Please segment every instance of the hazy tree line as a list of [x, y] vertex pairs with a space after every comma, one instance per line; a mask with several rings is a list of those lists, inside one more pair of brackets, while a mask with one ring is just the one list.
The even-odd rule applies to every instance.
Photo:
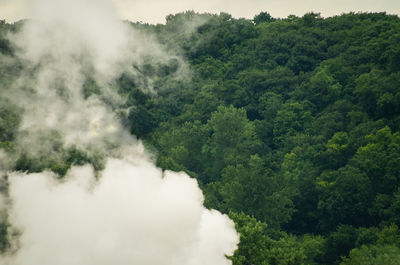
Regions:
[[[314, 13], [308, 13], [302, 17], [290, 16], [285, 19], [275, 19], [265, 12], [256, 15], [253, 20], [233, 18], [224, 12], [218, 15], [187, 12], [168, 16], [165, 25], [151, 25], [131, 22], [131, 26], [152, 34], [169, 49], [185, 58], [191, 69], [191, 78], [177, 78], [177, 61], [171, 61], [163, 65], [146, 64], [140, 71], [153, 78], [155, 94], [145, 92], [137, 79], [123, 75], [113, 85], [126, 100], [125, 106], [129, 111], [120, 115], [122, 122], [156, 154], [158, 167], [186, 172], [198, 180], [206, 198], [206, 206], [227, 213], [235, 222], [241, 237], [240, 247], [232, 258], [234, 265], [300, 264], [387, 265], [400, 264], [400, 18], [382, 13], [351, 13], [325, 19]], [[48, 168], [63, 176], [71, 165], [89, 162], [101, 169], [102, 159], [73, 148], [56, 157], [30, 157], [23, 154], [17, 159], [14, 169], [33, 172]], [[0, 106], [0, 148], [9, 153], [15, 152], [15, 138], [20, 122], [20, 111], [3, 99]], [[0, 52], [5, 56], [13, 56], [13, 48], [5, 36], [10, 31], [18, 30], [19, 24], [8, 24], [3, 21], [0, 25]], [[0, 67], [0, 85], [5, 86], [15, 77], [22, 66]], [[7, 248], [7, 223], [0, 224], [0, 252]], [[96, 92], [96, 83], [88, 79], [83, 91], [88, 95]], [[56, 144], [57, 135], [52, 135], [52, 141]]]

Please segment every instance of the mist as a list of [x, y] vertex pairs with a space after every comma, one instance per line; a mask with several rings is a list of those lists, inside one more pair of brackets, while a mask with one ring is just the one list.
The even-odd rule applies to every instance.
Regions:
[[204, 209], [202, 205], [203, 198], [195, 180], [189, 178], [184, 173], [162, 172], [147, 161], [136, 158], [134, 162], [115, 159], [109, 159], [98, 183], [90, 166], [75, 167], [70, 170], [65, 183], [58, 183], [50, 172], [25, 175], [16, 173], [10, 174], [11, 184], [10, 194], [13, 199], [13, 206], [10, 213], [10, 222], [22, 231], [19, 241], [21, 247], [7, 264], [106, 264], [230, 264], [223, 254], [231, 255], [237, 241], [232, 222], [226, 217], [217, 212]]
[[[0, 170], [8, 187], [8, 192], [1, 196], [0, 211], [12, 226], [9, 230], [10, 250], [0, 258], [0, 264], [12, 265], [97, 264], [141, 264], [145, 265], [166, 264], [176, 265], [185, 264], [232, 264], [226, 257], [233, 254], [239, 240], [232, 221], [226, 216], [214, 210], [208, 210], [203, 205], [203, 195], [196, 181], [185, 174], [158, 169], [140, 141], [122, 127], [116, 111], [123, 107], [124, 100], [112, 87], [113, 82], [122, 74], [145, 81], [141, 89], [153, 94], [152, 77], [144, 76], [139, 69], [142, 63], [168, 63], [172, 58], [180, 64], [174, 78], [184, 78], [188, 71], [183, 60], [175, 54], [169, 54], [153, 37], [134, 30], [119, 19], [111, 1], [105, 0], [32, 0], [27, 7], [33, 20], [26, 21], [21, 31], [8, 37], [16, 48], [17, 62], [7, 60], [3, 62], [13, 67], [22, 63], [18, 78], [0, 91], [0, 96], [10, 102], [21, 112], [22, 118], [18, 133], [15, 156], [1, 152], [2, 164]], [[101, 166], [96, 168], [93, 163], [70, 168], [63, 177], [47, 170], [35, 173], [11, 172], [18, 154], [25, 154], [38, 158], [62, 159], [63, 150], [73, 147], [77, 148], [91, 157], [100, 157]], [[86, 95], [84, 89], [89, 80], [97, 85], [99, 92]]]

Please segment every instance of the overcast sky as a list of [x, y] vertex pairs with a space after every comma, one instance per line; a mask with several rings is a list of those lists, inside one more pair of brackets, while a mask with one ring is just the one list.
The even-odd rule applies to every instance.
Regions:
[[[188, 10], [193, 10], [199, 12], [209, 12], [213, 13], [226, 12], [231, 14], [235, 17], [244, 17], [251, 18], [262, 11], [267, 11], [274, 17], [286, 17], [291, 14], [299, 16], [311, 11], [318, 12], [324, 17], [332, 16], [351, 11], [357, 12], [361, 11], [376, 12], [386, 11], [389, 14], [400, 14], [400, 0], [114, 0], [121, 18], [133, 21], [141, 21], [151, 23], [164, 23], [166, 15], [180, 12]], [[29, 10], [28, 3], [33, 0], [0, 0], [0, 19], [5, 19], [10, 22], [29, 17]]]

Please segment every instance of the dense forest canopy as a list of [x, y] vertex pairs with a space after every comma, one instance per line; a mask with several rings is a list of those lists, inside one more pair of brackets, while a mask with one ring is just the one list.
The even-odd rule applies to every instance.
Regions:
[[[231, 258], [234, 265], [301, 264], [383, 265], [400, 264], [400, 17], [380, 13], [351, 13], [323, 19], [316, 13], [308, 13], [302, 17], [290, 16], [284, 19], [273, 18], [266, 11], [256, 15], [253, 20], [233, 18], [230, 14], [200, 14], [189, 11], [167, 17], [165, 25], [154, 25], [127, 22], [130, 26], [153, 36], [170, 51], [184, 58], [191, 74], [179, 79], [179, 60], [173, 60], [155, 65], [151, 63], [137, 66], [142, 74], [152, 80], [153, 92], [142, 89], [147, 79], [122, 75], [110, 85], [126, 99], [119, 117], [123, 124], [154, 153], [159, 167], [187, 173], [198, 181], [205, 195], [205, 205], [228, 214], [234, 220], [241, 237], [239, 248]], [[49, 169], [62, 177], [72, 165], [91, 163], [95, 169], [102, 169], [102, 158], [75, 148], [65, 149], [55, 147], [61, 155], [53, 157], [50, 152], [39, 157], [17, 152], [16, 142], [20, 120], [20, 110], [5, 100], [0, 100], [0, 148], [5, 152], [18, 155], [13, 170], [33, 172]], [[10, 32], [18, 31], [23, 22], [12, 24], [0, 21], [0, 58], [13, 58], [15, 49], [8, 39]], [[24, 66], [20, 63], [0, 67], [0, 90], [12, 82]], [[0, 225], [0, 253], [8, 249], [7, 232], [9, 224], [5, 222]], [[93, 93], [99, 93], [99, 86], [89, 75], [83, 91], [88, 98]], [[48, 141], [56, 141], [57, 135], [47, 135]], [[0, 191], [6, 192], [7, 187], [0, 187]]]

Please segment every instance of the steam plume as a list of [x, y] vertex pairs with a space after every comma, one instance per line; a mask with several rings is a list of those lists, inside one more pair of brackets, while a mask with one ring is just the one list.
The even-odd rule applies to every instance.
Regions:
[[[24, 65], [19, 76], [9, 87], [1, 89], [1, 97], [7, 98], [24, 112], [17, 143], [19, 151], [35, 156], [60, 156], [60, 149], [76, 146], [91, 154], [99, 154], [105, 157], [104, 169], [96, 172], [91, 165], [73, 166], [61, 181], [50, 171], [35, 173], [8, 172], [9, 195], [1, 205], [8, 205], [8, 218], [14, 230], [20, 233], [10, 252], [0, 258], [0, 263], [8, 265], [95, 265], [118, 264], [169, 265], [231, 264], [225, 255], [232, 255], [239, 240], [231, 220], [218, 212], [203, 208], [203, 196], [196, 182], [183, 173], [163, 172], [154, 166], [141, 143], [124, 130], [112, 110], [124, 101], [110, 87], [114, 79], [123, 73], [135, 76], [141, 74], [131, 65], [145, 62], [166, 62], [172, 58], [179, 59], [165, 52], [161, 46], [150, 37], [136, 32], [120, 21], [113, 10], [111, 2], [107, 0], [32, 0], [29, 7], [33, 20], [26, 22], [20, 33], [10, 38], [19, 49], [17, 54], [18, 62]], [[85, 97], [83, 89], [88, 77], [94, 79], [102, 92]], [[9, 156], [2, 153], [1, 157]]]

